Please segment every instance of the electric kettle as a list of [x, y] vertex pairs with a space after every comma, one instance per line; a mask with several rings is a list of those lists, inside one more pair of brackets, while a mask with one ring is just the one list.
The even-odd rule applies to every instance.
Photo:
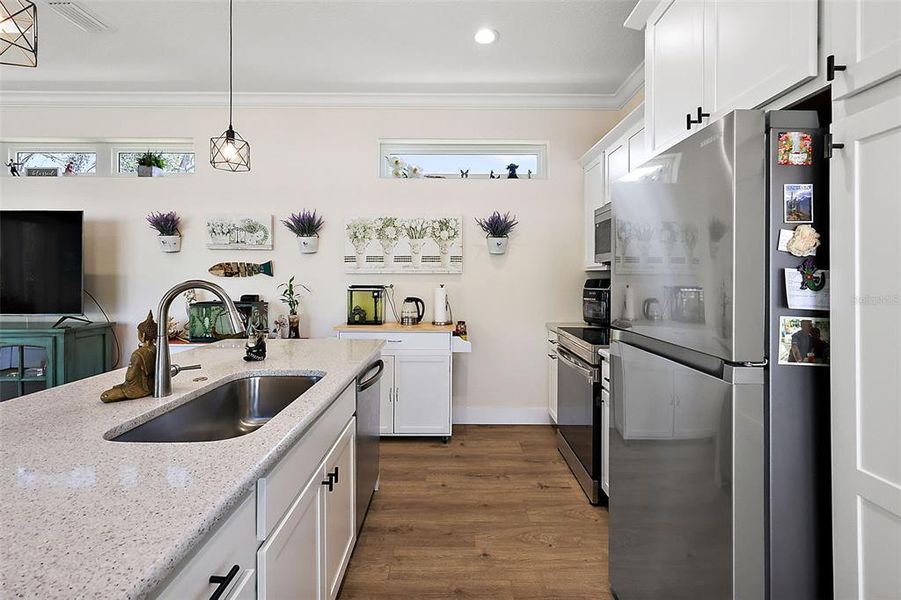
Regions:
[[644, 300], [642, 307], [642, 311], [645, 318], [652, 321], [656, 321], [662, 319], [662, 314], [659, 300], [652, 297]]
[[401, 324], [405, 326], [412, 326], [420, 323], [424, 316], [425, 308], [424, 301], [417, 297], [405, 297], [401, 311]]

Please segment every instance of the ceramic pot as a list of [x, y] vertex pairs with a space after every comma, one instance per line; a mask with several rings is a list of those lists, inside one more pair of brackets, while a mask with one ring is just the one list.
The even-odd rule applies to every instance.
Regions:
[[488, 253], [494, 255], [501, 255], [506, 253], [508, 244], [508, 237], [489, 237], [487, 239]]
[[165, 253], [178, 253], [181, 249], [182, 236], [178, 235], [159, 235], [158, 237], [161, 249]]
[[300, 339], [300, 319], [299, 315], [293, 314], [288, 316], [288, 339]]
[[411, 261], [414, 269], [418, 269], [421, 265], [422, 259], [422, 248], [425, 241], [424, 239], [410, 239], [409, 242], [411, 254]]
[[161, 177], [164, 175], [164, 171], [158, 167], [152, 166], [142, 166], [138, 165], [137, 168], [137, 173], [138, 177]]
[[304, 254], [310, 254], [318, 252], [319, 242], [319, 236], [313, 236], [311, 237], [297, 237], [298, 245], [300, 252]]

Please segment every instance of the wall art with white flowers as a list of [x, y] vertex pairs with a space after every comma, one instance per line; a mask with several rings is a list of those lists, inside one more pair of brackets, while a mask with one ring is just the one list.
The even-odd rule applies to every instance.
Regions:
[[462, 217], [405, 217], [381, 215], [377, 216], [362, 216], [348, 219], [345, 226], [345, 244], [344, 261], [346, 273], [462, 273], [463, 264], [462, 243]]
[[272, 215], [258, 214], [251, 215], [242, 214], [238, 215], [211, 215], [206, 217], [207, 249], [269, 250], [273, 249], [272, 230]]

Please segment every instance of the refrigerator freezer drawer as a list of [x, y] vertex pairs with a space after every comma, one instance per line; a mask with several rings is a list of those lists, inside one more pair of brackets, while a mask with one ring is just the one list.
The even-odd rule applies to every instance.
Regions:
[[[612, 414], [613, 425], [609, 431], [610, 480], [610, 586], [620, 600], [723, 598], [758, 600], [764, 595], [764, 389], [762, 371], [750, 378], [719, 378], [616, 340], [611, 344], [613, 397]], [[733, 369], [724, 369], [724, 375], [735, 374]]]

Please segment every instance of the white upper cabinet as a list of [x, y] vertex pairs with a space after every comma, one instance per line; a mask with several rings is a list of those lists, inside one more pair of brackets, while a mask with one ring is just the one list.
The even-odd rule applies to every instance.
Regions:
[[834, 56], [834, 62], [845, 70], [836, 70], [832, 84], [833, 98], [837, 99], [853, 95], [887, 79], [901, 74], [901, 2], [897, 0], [843, 0], [832, 5], [831, 31], [832, 47], [827, 53]]
[[705, 100], [702, 111], [710, 114], [710, 120], [715, 120], [734, 109], [747, 109], [759, 106], [817, 75], [817, 0], [707, 0], [704, 4], [705, 22]]
[[628, 171], [631, 172], [643, 163], [647, 156], [646, 140], [645, 129], [643, 128], [629, 136], [627, 142], [629, 154], [628, 167]]
[[585, 268], [591, 268], [595, 266], [593, 241], [594, 235], [594, 211], [604, 205], [607, 201], [605, 190], [604, 157], [603, 153], [583, 168], [583, 176], [584, 217], [585, 229], [584, 233], [585, 245]]
[[605, 153], [607, 165], [606, 168], [608, 176], [606, 182], [606, 191], [605, 195], [609, 203], [610, 199], [610, 184], [629, 172], [629, 157], [628, 140], [624, 139]]
[[704, 103], [704, 3], [698, 0], [669, 0], [661, 4], [650, 17], [645, 34], [645, 111], [648, 148], [652, 155], [678, 142], [690, 133], [685, 119]]
[[651, 155], [655, 155], [732, 110], [757, 108], [817, 75], [818, 53], [817, 20], [817, 0], [666, 0], [659, 5], [649, 17], [645, 31], [646, 50], [645, 61], [646, 147]]

